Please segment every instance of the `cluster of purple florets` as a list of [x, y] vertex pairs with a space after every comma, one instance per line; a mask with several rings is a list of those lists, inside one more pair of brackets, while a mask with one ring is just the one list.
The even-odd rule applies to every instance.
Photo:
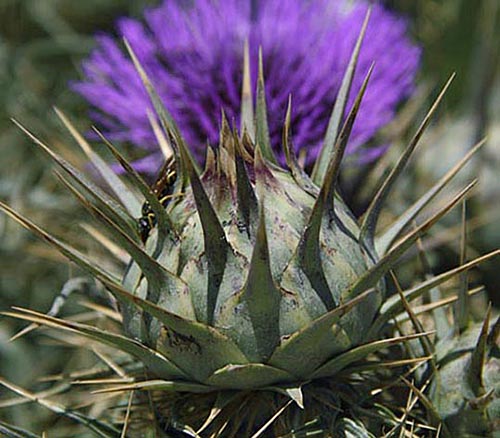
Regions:
[[[280, 142], [288, 98], [291, 93], [293, 100], [292, 123], [293, 142], [297, 152], [304, 150], [307, 162], [314, 161], [320, 148], [331, 110], [368, 7], [367, 1], [329, 0], [196, 0], [188, 2], [179, 0], [164, 0], [160, 6], [144, 11], [144, 21], [127, 18], [120, 19], [117, 24], [118, 34], [129, 42], [196, 156], [203, 160], [207, 143], [217, 146], [222, 108], [230, 120], [239, 125], [244, 45], [248, 39], [254, 90], [257, 70], [258, 50], [262, 46], [271, 139], [278, 156], [283, 157]], [[367, 161], [381, 153], [381, 146], [374, 146], [372, 141], [378, 130], [392, 120], [399, 103], [411, 94], [419, 63], [420, 49], [412, 44], [407, 34], [407, 21], [375, 3], [361, 51], [350, 97], [352, 102], [371, 63], [375, 60], [375, 68], [346, 152]], [[111, 140], [131, 143], [146, 150], [145, 158], [135, 164], [139, 171], [153, 172], [160, 166], [162, 159], [146, 113], [152, 108], [147, 94], [121, 40], [107, 35], [97, 37], [97, 47], [83, 65], [84, 79], [72, 86], [93, 106], [92, 117]]]

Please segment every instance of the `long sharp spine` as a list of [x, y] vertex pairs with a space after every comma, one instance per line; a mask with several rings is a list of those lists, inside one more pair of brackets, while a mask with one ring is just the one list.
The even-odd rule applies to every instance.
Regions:
[[425, 131], [444, 96], [455, 76], [454, 73], [446, 83], [439, 95], [430, 109], [405, 150], [388, 176], [383, 182], [365, 213], [361, 226], [361, 231], [360, 233], [361, 239], [370, 249], [374, 250], [374, 239], [379, 216], [383, 205], [394, 185], [397, 179], [402, 172], [418, 144], [420, 139]]
[[264, 74], [262, 48], [259, 48], [259, 70], [257, 86], [256, 124], [256, 148], [261, 150], [263, 156], [269, 161], [275, 165], [277, 162], [272, 149], [271, 141], [269, 132], [267, 108], [265, 92]]

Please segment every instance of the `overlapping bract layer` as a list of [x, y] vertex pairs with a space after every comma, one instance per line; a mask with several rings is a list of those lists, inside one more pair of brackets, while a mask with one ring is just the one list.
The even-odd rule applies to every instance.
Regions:
[[[320, 211], [319, 235], [311, 238], [308, 230], [317, 226], [310, 220], [321, 191], [307, 191], [297, 183], [289, 172], [267, 163], [258, 149], [253, 158], [247, 151], [245, 163], [239, 138], [227, 129], [221, 135], [222, 140], [216, 156], [210, 154], [204, 174], [200, 179], [191, 171], [191, 185], [183, 190], [184, 195], [170, 204], [167, 211], [176, 232], [168, 236], [156, 257], [163, 267], [178, 276], [186, 286], [187, 295], [181, 297], [181, 292], [167, 291], [149, 294], [150, 301], [155, 296], [160, 306], [185, 318], [208, 324], [232, 339], [250, 363], [267, 363], [289, 372], [291, 381], [312, 375], [316, 368], [334, 355], [351, 348], [362, 340], [382, 300], [383, 290], [374, 291], [369, 301], [371, 305], [363, 306], [363, 312], [350, 310], [355, 305], [341, 306], [357, 296], [350, 288], [375, 262], [376, 258], [360, 246], [358, 226], [341, 200], [336, 198], [334, 211]], [[177, 362], [182, 354], [176, 348], [190, 335], [152, 325], [149, 338], [159, 351], [164, 351], [180, 368], [196, 366], [190, 361]], [[304, 349], [283, 348], [288, 338], [329, 313], [323, 328], [314, 335], [318, 341], [307, 346], [309, 360], [300, 364]], [[140, 271], [132, 270], [125, 283], [140, 285], [138, 295], [145, 295], [146, 282], [140, 283]], [[189, 348], [204, 357], [205, 346], [193, 338]], [[156, 241], [154, 232], [148, 243], [151, 251], [155, 251]], [[235, 363], [219, 355], [228, 366]], [[296, 345], [307, 343], [298, 339]]]

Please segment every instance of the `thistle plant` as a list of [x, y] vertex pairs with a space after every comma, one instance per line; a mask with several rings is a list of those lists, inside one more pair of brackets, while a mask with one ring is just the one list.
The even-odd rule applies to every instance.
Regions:
[[[407, 310], [408, 303], [454, 276], [500, 253], [496, 251], [412, 286], [399, 296], [387, 297], [386, 275], [397, 265], [401, 256], [435, 223], [470, 193], [475, 181], [453, 194], [444, 206], [414, 229], [404, 231], [482, 145], [476, 146], [382, 234], [377, 230], [380, 211], [444, 94], [447, 84], [385, 180], [380, 185], [362, 220], [356, 221], [336, 191], [338, 172], [374, 68], [370, 68], [343, 123], [343, 118], [367, 21], [366, 19], [334, 106], [323, 145], [309, 177], [299, 165], [291, 143], [291, 100], [286, 114], [282, 139], [287, 167], [281, 167], [274, 152], [269, 128], [262, 55], [259, 63], [255, 113], [248, 98], [241, 109], [242, 131], [233, 130], [223, 115], [217, 150], [208, 147], [204, 170], [201, 174], [173, 117], [165, 107], [133, 50], [129, 52], [163, 127], [157, 137], [171, 148], [177, 177], [165, 206], [118, 150], [103, 138], [103, 142], [125, 170], [127, 182], [117, 176], [60, 111], [60, 118], [100, 172], [114, 196], [108, 194], [22, 126], [21, 127], [58, 167], [57, 177], [98, 220], [101, 226], [131, 259], [127, 269], [119, 274], [105, 268], [103, 262], [83, 254], [2, 203], [2, 209], [104, 285], [114, 298], [114, 308], [120, 312], [121, 333], [20, 308], [8, 315], [89, 339], [122, 352], [114, 355], [121, 377], [112, 379], [90, 370], [85, 376], [119, 398], [130, 392], [123, 420], [93, 418], [79, 411], [36, 396], [4, 380], [2, 384], [93, 431], [98, 436], [228, 436], [382, 436], [400, 436], [409, 418], [416, 436], [452, 436], [437, 419], [409, 406], [391, 409], [398, 397], [385, 395], [386, 406], [377, 405], [368, 394], [380, 386], [384, 372], [394, 379], [391, 369], [418, 364], [429, 357], [407, 358], [401, 348], [413, 339], [428, 340], [429, 333], [419, 331], [405, 336], [391, 328], [391, 320]], [[142, 214], [140, 193], [157, 220], [143, 245], [136, 220]], [[251, 96], [249, 63], [245, 63], [242, 96]], [[16, 427], [0, 424], [7, 436], [32, 436]]]
[[[293, 144], [292, 150], [311, 166], [319, 152], [330, 115], [330, 109], [339, 95], [341, 81], [368, 8], [367, 1], [323, 0], [310, 2], [266, 0], [247, 1], [233, 0], [224, 1], [200, 0], [194, 4], [178, 1], [163, 1], [160, 6], [145, 11], [143, 22], [123, 17], [117, 24], [117, 34], [128, 41], [155, 86], [162, 102], [172, 115], [198, 162], [205, 160], [206, 144], [218, 144], [221, 108], [231, 123], [241, 126], [240, 113], [244, 41], [249, 43], [249, 62], [253, 80], [249, 88], [255, 89], [259, 46], [265, 59], [266, 97], [269, 114], [269, 133], [271, 145], [280, 163], [285, 165], [286, 159], [281, 140], [289, 94], [294, 95], [294, 105], [291, 115]], [[373, 141], [377, 132], [393, 119], [398, 105], [411, 94], [416, 73], [419, 65], [420, 51], [408, 38], [406, 21], [378, 5], [374, 5], [366, 39], [360, 51], [357, 69], [346, 105], [351, 107], [372, 62], [376, 59], [377, 65], [352, 132], [346, 151], [364, 162], [372, 160], [386, 150], [386, 145]], [[122, 47], [122, 42], [109, 35], [99, 35], [97, 48], [83, 64], [83, 80], [72, 85], [93, 107], [91, 116], [109, 139], [145, 149], [145, 157], [134, 164], [138, 171], [156, 172], [163, 160], [148, 117], [151, 104], [134, 67]]]
[[[388, 296], [389, 274], [399, 265], [401, 257], [440, 219], [469, 195], [476, 181], [450, 194], [442, 207], [413, 228], [413, 222], [482, 146], [476, 145], [409, 208], [381, 233], [379, 223], [381, 212], [452, 79], [444, 87], [399, 158], [375, 189], [375, 196], [361, 220], [356, 220], [337, 192], [339, 170], [377, 65], [369, 68], [350, 107], [349, 100], [368, 20], [366, 16], [334, 103], [319, 153], [309, 176], [299, 164], [292, 142], [292, 101], [290, 97], [281, 134], [286, 167], [281, 165], [273, 148], [262, 53], [259, 58], [254, 112], [251, 83], [250, 46], [244, 51], [240, 128], [232, 127], [223, 112], [217, 149], [208, 148], [202, 172], [181, 130], [152, 83], [138, 56], [128, 45], [130, 56], [161, 124], [152, 124], [164, 150], [171, 150], [175, 180], [159, 178], [169, 184], [167, 191], [151, 189], [127, 160], [100, 132], [102, 142], [125, 170], [119, 177], [59, 110], [61, 120], [101, 175], [104, 189], [16, 122], [57, 168], [57, 177], [97, 220], [101, 229], [96, 242], [114, 249], [117, 245], [129, 258], [126, 270], [109, 269], [103, 259], [84, 253], [36, 225], [5, 204], [0, 205], [7, 214], [50, 244], [106, 288], [111, 296], [110, 307], [92, 307], [120, 322], [103, 327], [19, 308], [5, 314], [76, 337], [110, 347], [114, 352], [104, 356], [109, 368], [79, 372], [80, 383], [99, 385], [99, 392], [113, 396], [113, 408], [97, 417], [82, 409], [37, 395], [1, 379], [1, 385], [75, 422], [80, 428], [72, 436], [90, 431], [101, 437], [145, 436], [166, 437], [347, 437], [454, 436], [453, 426], [425, 394], [429, 378], [420, 382], [420, 364], [435, 360], [431, 348], [418, 355], [408, 354], [415, 342], [432, 346], [432, 334], [423, 330], [414, 317], [410, 303], [450, 279], [499, 254], [498, 250], [415, 284], [394, 296]], [[0, 431], [10, 437], [35, 435], [0, 421]], [[394, 322], [407, 314], [416, 327], [411, 334]], [[149, 232], [142, 234], [139, 224], [144, 215], [151, 219]], [[401, 399], [402, 384], [407, 386], [408, 401]], [[439, 368], [429, 368], [437, 380]]]

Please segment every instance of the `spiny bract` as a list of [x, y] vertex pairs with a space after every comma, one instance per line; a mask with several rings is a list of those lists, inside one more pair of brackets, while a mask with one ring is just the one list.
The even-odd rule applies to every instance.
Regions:
[[[61, 113], [61, 117], [119, 200], [111, 197], [26, 131], [61, 168], [61, 179], [95, 216], [132, 259], [123, 280], [2, 204], [5, 211], [59, 249], [66, 256], [103, 283], [119, 303], [125, 336], [26, 310], [7, 314], [84, 336], [125, 351], [145, 366], [144, 373], [133, 373], [136, 382], [111, 387], [111, 391], [143, 390], [151, 393], [149, 400], [139, 392], [128, 434], [159, 436], [214, 436], [218, 437], [305, 436], [313, 429], [317, 436], [371, 436], [366, 427], [379, 434], [384, 427], [394, 427], [386, 436], [399, 436], [401, 425], [388, 409], [365, 410], [357, 398], [368, 397], [369, 383], [355, 387], [362, 374], [350, 380], [348, 375], [385, 368], [382, 362], [372, 362], [375, 354], [414, 338], [426, 337], [425, 333], [384, 338], [387, 322], [405, 310], [406, 300], [412, 300], [447, 279], [474, 266], [494, 253], [422, 282], [402, 294], [407, 299], [385, 299], [384, 277], [396, 264], [400, 256], [441, 217], [464, 198], [475, 184], [468, 185], [421, 225], [400, 237], [409, 224], [471, 157], [479, 145], [376, 239], [375, 231], [381, 206], [405, 165], [444, 92], [439, 97], [387, 179], [382, 182], [359, 225], [335, 191], [340, 164], [370, 73], [341, 129], [341, 121], [362, 38], [361, 33], [341, 89], [322, 149], [310, 178], [297, 163], [289, 141], [290, 107], [282, 134], [288, 169], [279, 168], [272, 151], [267, 124], [262, 58], [258, 81], [255, 120], [251, 119], [248, 64], [245, 69], [241, 136], [224, 121], [217, 150], [208, 149], [205, 170], [201, 175], [170, 115], [166, 112], [132, 51], [131, 55], [157, 110], [164, 131], [158, 139], [173, 146], [178, 178], [166, 210], [142, 179], [111, 145], [107, 144], [151, 207], [157, 224], [143, 247], [136, 224], [142, 207], [137, 195], [97, 156]], [[88, 427], [102, 437], [121, 436], [114, 426], [50, 405], [52, 409]], [[420, 436], [430, 436], [421, 426], [422, 417], [411, 427]], [[15, 391], [24, 393], [14, 385], [1, 382]], [[418, 363], [422, 357], [404, 363]]]

